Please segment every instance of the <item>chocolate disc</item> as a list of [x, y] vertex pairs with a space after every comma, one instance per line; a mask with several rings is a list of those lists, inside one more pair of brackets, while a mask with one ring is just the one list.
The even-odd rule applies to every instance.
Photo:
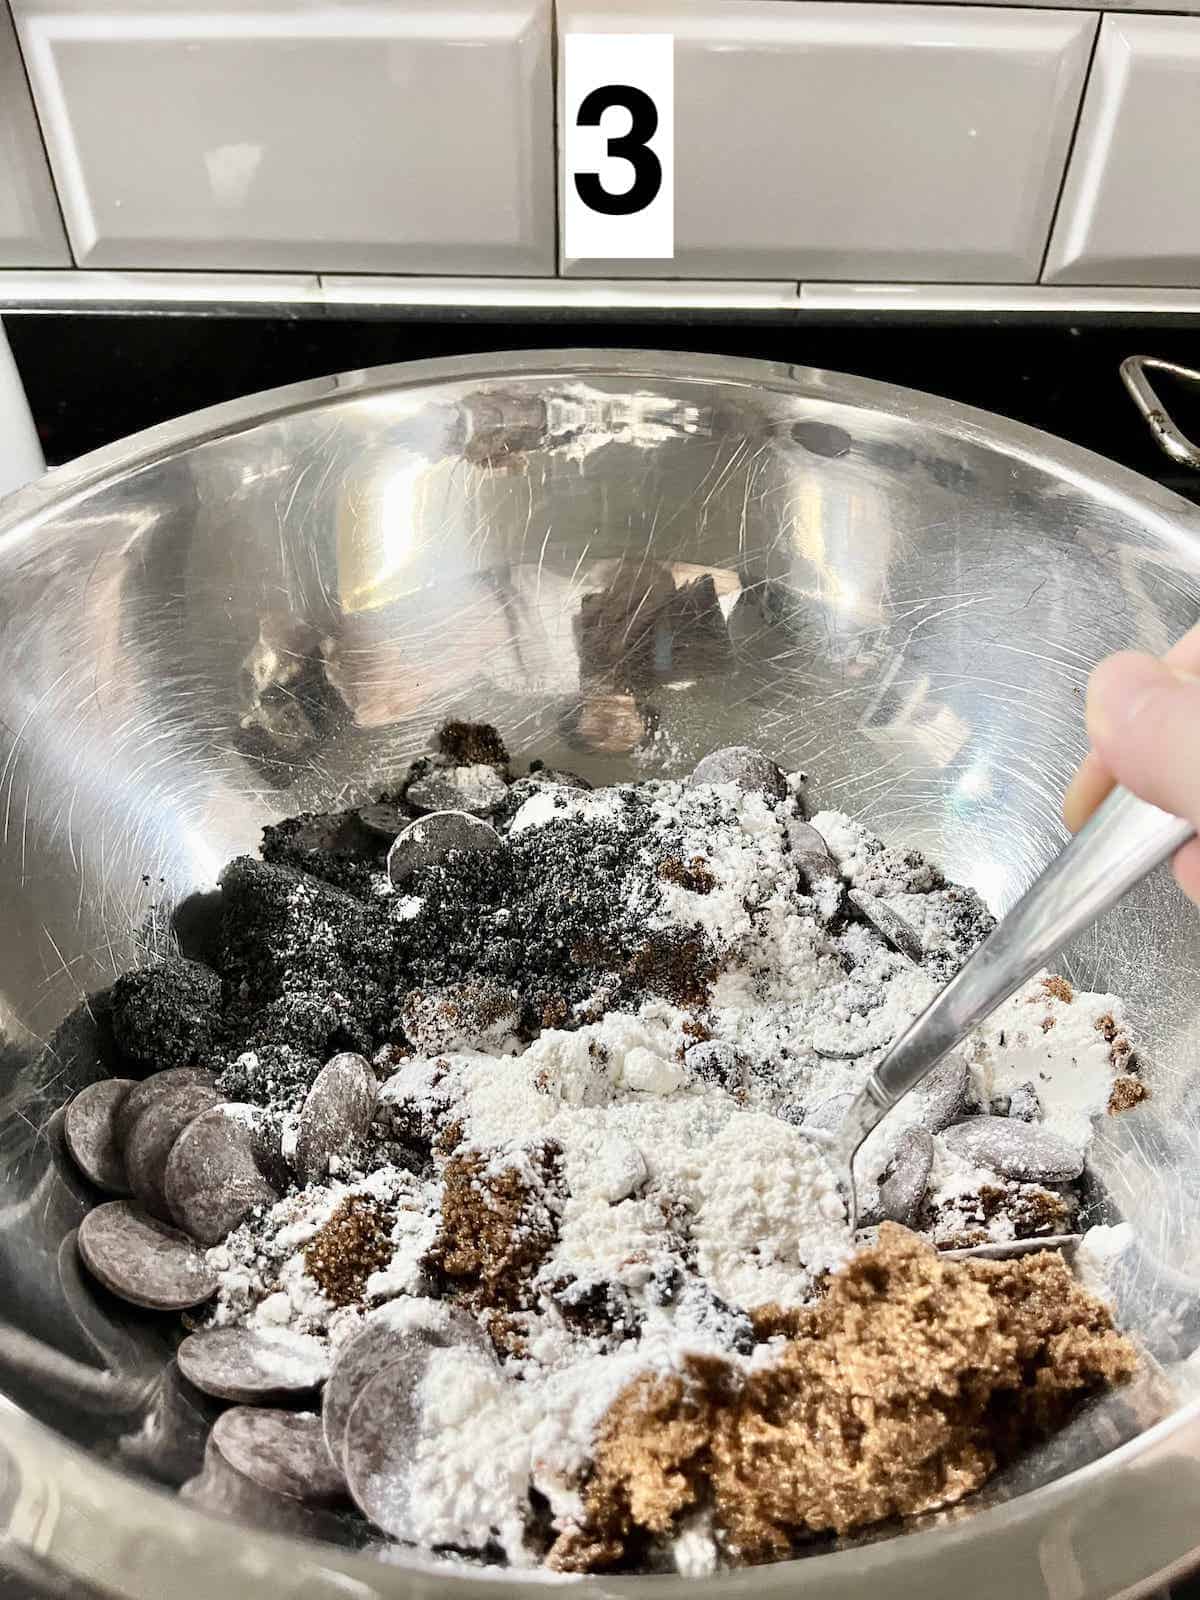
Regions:
[[878, 897], [859, 889], [850, 889], [847, 898], [893, 949], [915, 964], [919, 964], [924, 958], [924, 948], [921, 936], [909, 923]]
[[127, 1079], [109, 1079], [86, 1086], [66, 1106], [63, 1129], [68, 1150], [83, 1174], [99, 1188], [115, 1195], [125, 1196], [130, 1194], [122, 1152], [116, 1140], [115, 1121], [117, 1110], [134, 1087], [134, 1081]]
[[801, 821], [794, 821], [789, 824], [787, 836], [792, 854], [807, 855], [822, 858], [829, 864], [829, 869], [836, 875], [839, 871], [837, 864], [829, 853], [827, 844], [823, 836], [811, 824]]
[[344, 1477], [327, 1452], [320, 1416], [314, 1414], [239, 1405], [224, 1413], [213, 1428], [213, 1444], [227, 1464], [262, 1488], [317, 1505], [333, 1505], [347, 1498]]
[[306, 1183], [318, 1182], [327, 1176], [331, 1156], [344, 1151], [367, 1133], [376, 1104], [378, 1085], [372, 1068], [362, 1056], [347, 1052], [336, 1056], [321, 1070], [308, 1093], [300, 1115], [296, 1138], [294, 1165], [299, 1176]]
[[211, 1246], [220, 1242], [256, 1208], [273, 1205], [280, 1197], [259, 1169], [255, 1156], [256, 1107], [222, 1104], [208, 1108], [188, 1123], [173, 1145], [164, 1171], [163, 1193], [173, 1219], [199, 1243]]
[[235, 1327], [202, 1331], [188, 1336], [179, 1347], [177, 1358], [181, 1372], [196, 1387], [217, 1398], [244, 1403], [266, 1403], [311, 1394], [323, 1383], [329, 1371], [329, 1353], [324, 1341], [286, 1329]]
[[124, 1150], [136, 1123], [152, 1101], [165, 1092], [182, 1084], [202, 1084], [213, 1088], [215, 1081], [213, 1074], [206, 1069], [198, 1067], [178, 1067], [153, 1074], [135, 1085], [116, 1110], [114, 1116], [114, 1136], [119, 1147]]
[[1002, 1176], [1022, 1182], [1055, 1183], [1071, 1181], [1082, 1173], [1084, 1160], [1081, 1149], [1042, 1127], [1007, 1117], [978, 1116], [946, 1129], [941, 1136], [947, 1148], [979, 1165], [989, 1168]]
[[66, 1106], [59, 1106], [44, 1123], [42, 1133], [48, 1147], [54, 1174], [57, 1180], [52, 1203], [60, 1203], [67, 1196], [70, 1201], [64, 1208], [71, 1218], [71, 1225], [75, 1224], [96, 1204], [96, 1188], [84, 1178], [67, 1145], [65, 1134]]
[[387, 866], [390, 879], [394, 887], [400, 887], [422, 870], [441, 863], [458, 851], [486, 852], [500, 848], [502, 843], [499, 833], [488, 823], [461, 810], [434, 811], [410, 824], [399, 834], [388, 853]]
[[378, 1528], [395, 1538], [415, 1543], [408, 1479], [422, 1439], [422, 1420], [417, 1393], [428, 1364], [429, 1351], [413, 1350], [368, 1380], [361, 1389], [346, 1424], [343, 1457], [348, 1487], [355, 1504]]
[[145, 1209], [164, 1220], [171, 1220], [171, 1214], [165, 1198], [164, 1185], [166, 1166], [176, 1140], [194, 1118], [220, 1102], [215, 1090], [202, 1084], [193, 1083], [175, 1085], [153, 1099], [135, 1123], [125, 1148], [125, 1164], [130, 1188]]
[[786, 779], [778, 765], [763, 753], [750, 747], [736, 746], [717, 750], [704, 757], [697, 764], [689, 780], [691, 786], [733, 784], [744, 791], [760, 791], [774, 798], [784, 798], [787, 793]]
[[882, 1218], [913, 1227], [917, 1219], [927, 1190], [934, 1152], [932, 1136], [924, 1127], [909, 1127], [897, 1141], [888, 1167], [879, 1185], [879, 1204]]
[[1009, 1260], [1028, 1254], [1049, 1250], [1071, 1252], [1082, 1242], [1083, 1234], [1070, 1234], [1048, 1235], [990, 1242], [982, 1245], [944, 1250], [938, 1253], [943, 1259], [964, 1260]]
[[387, 1304], [369, 1316], [362, 1325], [338, 1350], [323, 1393], [322, 1418], [325, 1440], [330, 1456], [342, 1463], [347, 1421], [362, 1389], [377, 1374], [403, 1355], [428, 1347], [469, 1344], [487, 1356], [491, 1354], [490, 1343], [473, 1316], [438, 1301], [404, 1299]]
[[959, 1055], [951, 1054], [938, 1064], [913, 1091], [913, 1106], [919, 1110], [921, 1124], [930, 1132], [936, 1134], [946, 1128], [965, 1111], [969, 1081], [969, 1072], [965, 1060]]
[[118, 1305], [112, 1297], [81, 1264], [77, 1229], [65, 1235], [60, 1244], [56, 1260], [59, 1285], [67, 1310], [87, 1343], [109, 1370], [128, 1376], [143, 1372], [150, 1374], [158, 1371], [163, 1358], [160, 1341], [139, 1315], [129, 1315], [124, 1305]]
[[79, 1254], [86, 1268], [106, 1289], [132, 1304], [159, 1311], [181, 1311], [204, 1303], [216, 1292], [217, 1278], [200, 1249], [189, 1238], [127, 1201], [111, 1201], [96, 1208], [81, 1222], [78, 1236]]
[[427, 1335], [411, 1341], [406, 1352], [362, 1385], [349, 1415], [344, 1434], [343, 1460], [349, 1492], [361, 1511], [384, 1532], [415, 1543], [410, 1475], [429, 1425], [423, 1413], [421, 1387], [431, 1363], [453, 1360], [495, 1372], [495, 1357], [489, 1350], [435, 1344]]

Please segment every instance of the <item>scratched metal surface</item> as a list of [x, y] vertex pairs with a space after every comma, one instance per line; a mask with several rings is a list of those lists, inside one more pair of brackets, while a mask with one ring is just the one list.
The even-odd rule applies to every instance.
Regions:
[[[137, 1318], [72, 1315], [57, 1260], [83, 1203], [53, 1167], [53, 1111], [74, 1085], [99, 1072], [85, 1011], [64, 1031], [63, 1017], [170, 931], [169, 909], [199, 891], [274, 818], [355, 795], [390, 777], [452, 711], [496, 720], [512, 748], [606, 779], [681, 772], [715, 744], [750, 741], [810, 773], [815, 793], [886, 835], [919, 844], [1002, 911], [1061, 841], [1057, 799], [1083, 748], [1082, 695], [1090, 665], [1115, 647], [1165, 648], [1200, 610], [1200, 509], [1109, 463], [1004, 420], [892, 387], [818, 371], [702, 357], [559, 352], [406, 366], [322, 380], [184, 419], [82, 460], [0, 507], [0, 1020], [7, 1072], [0, 1101], [0, 1265], [8, 1318], [73, 1356], [139, 1374], [161, 1365], [163, 1345]], [[1137, 1235], [1122, 1278], [1121, 1308], [1164, 1369], [1134, 1400], [1100, 1412], [991, 1492], [988, 1508], [891, 1542], [868, 1541], [806, 1561], [804, 1581], [824, 1595], [851, 1594], [885, 1565], [894, 1594], [989, 1593], [988, 1538], [1005, 1554], [998, 1594], [1113, 1594], [1187, 1555], [1200, 1509], [1199, 1424], [1184, 1361], [1200, 1338], [1200, 1156], [1194, 1083], [1200, 926], [1162, 875], [1064, 958], [1073, 975], [1126, 993], [1153, 1059], [1157, 1098], [1107, 1134], [1098, 1163]], [[123, 1594], [200, 1593], [256, 1570], [270, 1542], [250, 1533], [215, 1537], [201, 1519], [96, 1465], [82, 1469], [45, 1428], [0, 1415], [0, 1524], [18, 1539], [3, 1488], [57, 1507], [37, 1549], [78, 1579], [96, 1559]], [[272, 1592], [413, 1594], [473, 1585], [321, 1552], [273, 1569]], [[6, 1386], [27, 1410], [108, 1460], [137, 1465], [130, 1417], [95, 1416], [9, 1375]], [[1101, 1509], [1134, 1484], [1174, 1505], [1146, 1551], [1130, 1553]], [[756, 1591], [793, 1582], [783, 1568], [754, 1574]], [[1052, 1526], [1064, 1548], [1050, 1560], [1042, 1536]], [[708, 1585], [732, 1595], [746, 1580], [727, 1576]]]

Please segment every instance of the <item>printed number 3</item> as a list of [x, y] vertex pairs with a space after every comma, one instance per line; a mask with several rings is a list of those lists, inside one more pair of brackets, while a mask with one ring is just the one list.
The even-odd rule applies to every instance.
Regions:
[[598, 127], [605, 111], [615, 107], [625, 108], [632, 118], [629, 132], [607, 139], [607, 155], [628, 161], [634, 170], [634, 181], [628, 191], [614, 195], [601, 186], [598, 174], [591, 172], [576, 173], [574, 177], [576, 189], [584, 204], [594, 211], [608, 216], [628, 216], [643, 210], [655, 199], [662, 185], [662, 169], [657, 155], [647, 147], [658, 129], [658, 113], [654, 101], [641, 89], [625, 84], [613, 84], [596, 88], [586, 95], [579, 108], [576, 122], [583, 127]]

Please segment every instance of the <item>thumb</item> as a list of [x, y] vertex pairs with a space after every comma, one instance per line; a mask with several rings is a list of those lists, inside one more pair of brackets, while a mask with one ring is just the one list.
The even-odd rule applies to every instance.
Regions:
[[1200, 823], [1200, 677], [1150, 656], [1127, 652], [1110, 657], [1096, 668], [1089, 683], [1086, 724], [1093, 749], [1117, 781], [1144, 799], [1177, 816]]

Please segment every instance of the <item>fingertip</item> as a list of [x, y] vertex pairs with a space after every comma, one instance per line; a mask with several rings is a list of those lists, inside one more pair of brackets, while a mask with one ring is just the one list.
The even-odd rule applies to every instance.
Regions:
[[1063, 817], [1069, 829], [1074, 833], [1083, 825], [1115, 785], [1115, 780], [1094, 753], [1089, 753], [1084, 759], [1067, 789], [1062, 802]]
[[1093, 670], [1089, 679], [1086, 709], [1086, 725], [1091, 744], [1103, 750], [1119, 729], [1131, 719], [1145, 693], [1169, 673], [1155, 656], [1135, 651], [1122, 651], [1105, 658]]

